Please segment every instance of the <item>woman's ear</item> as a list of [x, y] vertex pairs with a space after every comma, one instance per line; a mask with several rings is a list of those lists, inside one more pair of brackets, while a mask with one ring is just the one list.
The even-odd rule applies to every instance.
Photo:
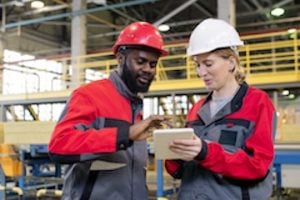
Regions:
[[229, 60], [229, 72], [234, 72], [237, 64], [236, 60], [234, 56], [230, 56], [228, 60]]

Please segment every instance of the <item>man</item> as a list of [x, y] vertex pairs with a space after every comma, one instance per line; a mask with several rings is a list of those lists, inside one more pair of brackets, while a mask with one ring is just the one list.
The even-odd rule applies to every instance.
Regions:
[[168, 54], [163, 48], [162, 37], [153, 26], [145, 22], [136, 22], [127, 26], [120, 34], [113, 48], [118, 64], [117, 70], [111, 73], [108, 79], [100, 80], [90, 83], [74, 91], [70, 98], [54, 131], [49, 144], [49, 154], [55, 162], [72, 164], [65, 175], [62, 200], [97, 200], [101, 199], [110, 200], [146, 200], [147, 196], [145, 170], [147, 155], [146, 143], [145, 139], [150, 136], [153, 129], [160, 127], [162, 123], [167, 123], [167, 117], [161, 116], [153, 116], [141, 121], [142, 100], [136, 95], [140, 92], [147, 92], [156, 72], [156, 65], [160, 56]]

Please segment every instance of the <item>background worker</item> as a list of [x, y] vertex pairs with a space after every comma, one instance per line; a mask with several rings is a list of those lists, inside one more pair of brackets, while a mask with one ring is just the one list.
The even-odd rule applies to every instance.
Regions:
[[170, 145], [170, 149], [183, 157], [183, 160], [167, 160], [165, 164], [168, 172], [174, 177], [182, 179], [179, 191], [178, 200], [194, 200], [198, 199], [205, 200], [267, 200], [272, 194], [272, 161], [274, 156], [273, 137], [276, 126], [276, 113], [268, 95], [261, 90], [248, 86], [244, 80], [245, 76], [239, 64], [239, 57], [237, 47], [244, 45], [234, 28], [224, 21], [217, 19], [205, 19], [193, 31], [190, 37], [187, 54], [192, 57], [196, 65], [197, 72], [210, 92], [206, 98], [202, 98], [189, 110], [186, 125], [193, 128], [195, 133], [194, 139], [188, 140], [174, 140]]
[[71, 164], [65, 176], [62, 200], [97, 200], [101, 199], [110, 200], [147, 200], [146, 177], [146, 167], [147, 151], [145, 139], [150, 136], [154, 128], [159, 128], [163, 123], [167, 123], [168, 119], [163, 116], [152, 116], [142, 121], [142, 100], [137, 94], [141, 92], [147, 92], [154, 78], [159, 57], [168, 54], [163, 48], [163, 41], [161, 35], [151, 24], [144, 22], [136, 22], [127, 26], [120, 34], [113, 48], [118, 64], [118, 68], [110, 74], [109, 78], [92, 82], [76, 89], [72, 94], [56, 126], [49, 144], [49, 152], [51, 157], [55, 162]]

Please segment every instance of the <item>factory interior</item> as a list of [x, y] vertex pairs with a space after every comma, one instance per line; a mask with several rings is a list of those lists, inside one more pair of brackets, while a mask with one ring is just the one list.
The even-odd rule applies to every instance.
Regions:
[[[272, 200], [293, 200], [300, 199], [300, 51], [300, 1], [294, 0], [126, 0], [2, 0], [0, 4], [1, 12], [0, 53], [0, 200], [11, 199], [61, 199], [64, 176], [68, 165], [53, 163], [48, 154], [48, 143], [55, 125], [70, 95], [75, 88], [90, 82], [105, 78], [117, 67], [117, 62], [111, 49], [121, 30], [127, 25], [136, 21], [146, 21], [157, 27], [164, 39], [164, 47], [170, 54], [160, 58], [156, 68], [156, 75], [148, 93], [142, 93], [144, 108], [144, 117], [152, 115], [167, 115], [172, 117], [172, 122], [175, 127], [183, 127], [188, 111], [194, 103], [209, 93], [197, 74], [194, 62], [186, 53], [188, 40], [193, 29], [205, 18], [220, 18], [235, 26], [245, 44], [239, 50], [242, 66], [246, 74], [248, 84], [264, 90], [270, 97], [275, 107], [278, 116], [275, 138], [275, 156], [273, 166], [273, 189]], [[153, 138], [148, 139], [147, 185], [149, 190], [149, 200], [175, 200], [180, 182], [166, 173], [163, 160], [156, 159], [153, 147]]]

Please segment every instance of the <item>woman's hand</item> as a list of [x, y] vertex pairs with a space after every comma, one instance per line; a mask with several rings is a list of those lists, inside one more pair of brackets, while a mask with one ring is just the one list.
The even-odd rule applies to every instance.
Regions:
[[194, 135], [193, 139], [176, 139], [172, 141], [172, 142], [169, 146], [170, 150], [174, 152], [175, 153], [180, 155], [182, 160], [190, 161], [192, 160], [201, 152], [202, 148], [202, 141], [198, 136]]

